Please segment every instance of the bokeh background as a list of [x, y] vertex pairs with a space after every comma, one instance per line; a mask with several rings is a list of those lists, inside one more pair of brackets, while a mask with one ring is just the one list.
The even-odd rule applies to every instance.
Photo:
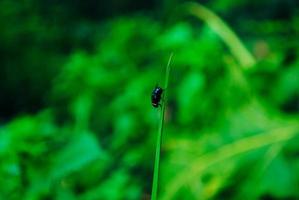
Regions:
[[299, 8], [298, 0], [202, 0], [189, 4], [181, 0], [144, 1], [125, 0], [97, 1], [88, 0], [38, 1], [0, 0], [0, 200], [130, 200], [149, 199], [151, 191], [155, 149], [160, 110], [151, 107], [150, 96], [155, 84], [162, 85], [165, 77], [165, 69], [170, 53], [174, 53], [171, 69], [164, 128], [158, 200], [243, 199], [285, 199], [299, 199]]

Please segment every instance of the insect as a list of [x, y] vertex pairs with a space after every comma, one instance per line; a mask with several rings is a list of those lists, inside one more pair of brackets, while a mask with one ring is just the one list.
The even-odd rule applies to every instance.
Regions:
[[162, 87], [156, 86], [152, 92], [151, 98], [152, 106], [156, 108], [160, 105], [161, 106], [160, 102], [162, 93], [163, 93], [163, 89], [161, 88]]

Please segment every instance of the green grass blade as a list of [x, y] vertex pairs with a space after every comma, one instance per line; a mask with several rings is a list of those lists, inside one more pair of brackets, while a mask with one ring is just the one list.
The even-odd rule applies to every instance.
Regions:
[[155, 200], [157, 199], [158, 189], [159, 174], [160, 162], [160, 157], [162, 141], [162, 137], [164, 121], [165, 109], [167, 98], [167, 91], [169, 79], [170, 69], [170, 65], [173, 55], [174, 54], [171, 54], [168, 61], [166, 69], [165, 81], [164, 86], [164, 95], [164, 102], [162, 105], [162, 107], [160, 121], [157, 137], [156, 149], [155, 158], [154, 171], [152, 189], [151, 200]]
[[170, 200], [174, 199], [175, 195], [182, 187], [182, 186], [187, 184], [196, 178], [198, 179], [203, 172], [213, 165], [216, 165], [227, 160], [231, 158], [266, 146], [277, 145], [284, 145], [288, 141], [298, 136], [298, 122], [293, 123], [295, 124], [290, 124], [287, 126], [266, 131], [265, 133], [251, 136], [237, 140], [231, 143], [225, 145], [215, 150], [202, 155], [189, 164], [187, 168], [177, 173], [175, 177], [171, 181], [161, 199], [164, 200]]
[[190, 13], [205, 22], [215, 33], [219, 35], [219, 36], [228, 47], [233, 55], [244, 69], [247, 69], [255, 65], [256, 61], [253, 55], [247, 50], [245, 46], [234, 32], [222, 19], [209, 9], [198, 3], [187, 3], [186, 6]]

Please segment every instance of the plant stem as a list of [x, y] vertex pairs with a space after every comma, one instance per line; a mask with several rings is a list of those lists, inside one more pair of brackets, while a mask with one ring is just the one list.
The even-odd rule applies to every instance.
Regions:
[[164, 86], [164, 102], [162, 105], [161, 115], [159, 127], [158, 131], [156, 147], [155, 160], [154, 169], [153, 182], [152, 189], [151, 200], [155, 200], [157, 199], [158, 187], [159, 176], [160, 162], [160, 158], [162, 141], [162, 137], [164, 121], [165, 110], [167, 97], [167, 91], [169, 79], [170, 69], [170, 65], [173, 55], [174, 54], [171, 54], [168, 61], [166, 69], [165, 81]]

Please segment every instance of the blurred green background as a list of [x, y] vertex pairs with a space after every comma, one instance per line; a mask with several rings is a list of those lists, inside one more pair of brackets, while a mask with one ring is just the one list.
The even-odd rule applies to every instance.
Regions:
[[88, 0], [39, 1], [0, 0], [0, 7], [0, 200], [129, 200], [150, 199], [154, 161], [154, 157], [160, 110], [151, 106], [150, 95], [156, 84], [163, 85], [165, 69], [170, 53], [175, 53], [171, 68], [162, 151], [158, 200], [245, 199], [299, 199], [299, 11], [299, 2], [295, 0], [202, 0], [193, 5], [177, 0], [150, 1], [114, 0], [104, 2]]

